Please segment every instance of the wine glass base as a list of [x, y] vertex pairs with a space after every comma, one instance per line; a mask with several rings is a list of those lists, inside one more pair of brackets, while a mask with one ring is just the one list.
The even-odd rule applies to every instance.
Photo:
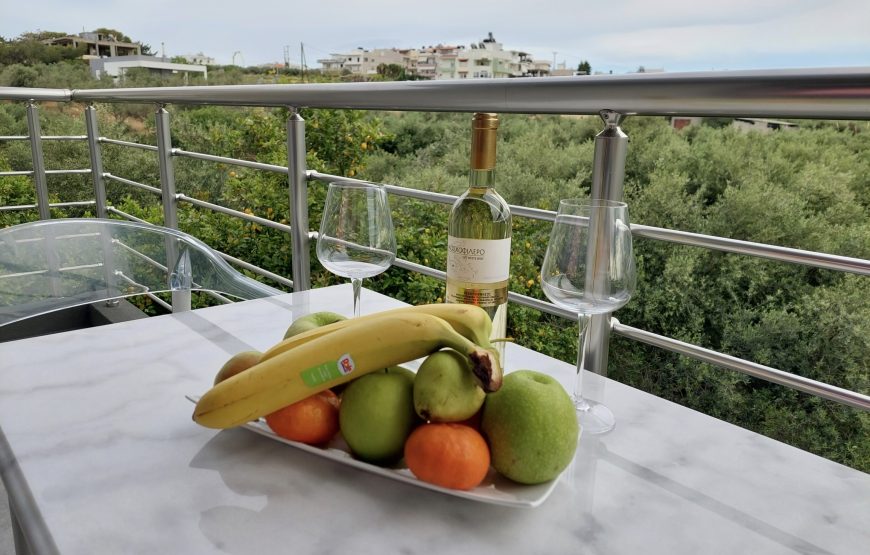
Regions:
[[580, 398], [579, 400], [575, 400], [575, 406], [579, 423], [584, 434], [591, 434], [595, 435], [607, 433], [615, 427], [615, 417], [610, 409], [604, 405], [587, 399]]

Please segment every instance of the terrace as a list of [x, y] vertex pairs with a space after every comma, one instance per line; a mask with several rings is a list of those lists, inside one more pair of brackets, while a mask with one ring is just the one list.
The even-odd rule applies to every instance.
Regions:
[[[108, 202], [105, 183], [112, 182], [151, 192], [161, 201], [164, 227], [178, 228], [178, 205], [189, 204], [288, 233], [291, 238], [293, 255], [290, 276], [282, 276], [227, 255], [227, 261], [298, 293], [311, 289], [309, 244], [317, 235], [308, 221], [308, 188], [343, 177], [306, 168], [305, 121], [299, 111], [303, 108], [453, 112], [489, 112], [530, 114], [601, 115], [602, 131], [596, 136], [591, 195], [598, 199], [621, 200], [628, 138], [619, 126], [624, 117], [635, 115], [870, 120], [870, 71], [863, 69], [829, 69], [608, 76], [522, 80], [486, 80], [466, 82], [418, 82], [285, 86], [274, 85], [92, 90], [0, 89], [0, 100], [25, 103], [29, 133], [25, 136], [1, 136], [2, 141], [29, 141], [32, 154], [33, 169], [0, 172], [3, 176], [30, 176], [34, 182], [35, 203], [18, 206], [3, 206], [1, 210], [36, 211], [40, 219], [50, 219], [50, 209], [68, 206], [89, 206], [99, 218], [138, 219]], [[288, 107], [286, 167], [173, 148], [169, 106], [186, 104], [236, 106]], [[590, 325], [595, 339], [586, 346], [587, 369], [603, 378], [607, 375], [608, 347], [611, 333], [851, 407], [858, 411], [870, 411], [870, 396], [845, 389], [623, 324], [610, 315], [594, 316]], [[194, 198], [177, 191], [174, 162], [181, 157], [287, 175], [290, 204], [290, 225]], [[636, 239], [667, 242], [787, 263], [870, 276], [870, 261], [866, 260], [632, 223], [631, 232]], [[113, 102], [155, 104], [156, 146], [135, 144], [99, 135], [95, 103]], [[154, 152], [160, 169], [159, 187], [114, 175], [103, 168], [101, 147], [108, 144]], [[43, 136], [40, 129], [39, 105], [46, 102], [83, 103], [87, 133], [81, 136]], [[43, 141], [78, 141], [88, 145], [91, 163], [89, 168], [46, 168], [42, 148]], [[49, 203], [48, 182], [51, 175], [76, 173], [91, 176], [94, 198], [55, 204]], [[388, 194], [449, 205], [456, 197], [385, 183]], [[509, 302], [571, 319], [575, 316], [546, 301], [511, 291]], [[401, 243], [394, 266], [444, 280], [444, 271], [402, 259]], [[521, 206], [511, 206], [514, 217], [553, 221], [554, 212]], [[801, 538], [804, 548], [837, 549]], [[189, 310], [189, 305], [172, 306], [174, 313]], [[25, 542], [32, 546], [39, 540], [29, 537]], [[866, 513], [866, 502], [855, 506]]]

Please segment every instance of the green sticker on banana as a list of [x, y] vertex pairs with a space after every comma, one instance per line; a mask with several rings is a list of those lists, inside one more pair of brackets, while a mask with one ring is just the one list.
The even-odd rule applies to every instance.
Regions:
[[309, 387], [316, 387], [324, 383], [341, 377], [351, 373], [355, 367], [353, 360], [349, 354], [344, 354], [336, 361], [329, 361], [303, 371], [301, 375], [304, 384]]

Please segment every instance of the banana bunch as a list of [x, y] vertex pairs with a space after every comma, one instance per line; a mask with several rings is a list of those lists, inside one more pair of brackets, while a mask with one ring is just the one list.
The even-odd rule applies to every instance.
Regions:
[[443, 348], [450, 348], [468, 357], [474, 376], [486, 392], [496, 391], [502, 384], [502, 368], [496, 352], [489, 343], [491, 320], [485, 311], [476, 306], [460, 304], [432, 304], [402, 308], [338, 322], [296, 335], [284, 340], [265, 352], [258, 363], [247, 370], [217, 384], [204, 394], [196, 404], [193, 419], [202, 426], [213, 428], [230, 428], [264, 416], [316, 393], [352, 380], [364, 374], [424, 357]]

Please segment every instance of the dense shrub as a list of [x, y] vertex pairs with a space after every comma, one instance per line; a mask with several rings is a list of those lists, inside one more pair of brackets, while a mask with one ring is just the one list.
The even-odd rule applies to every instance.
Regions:
[[[870, 259], [870, 130], [866, 126], [809, 122], [798, 131], [765, 135], [739, 132], [721, 123], [673, 131], [663, 118], [629, 118], [623, 127], [631, 140], [626, 168], [625, 191], [633, 222]], [[870, 282], [866, 278], [638, 238], [635, 243], [639, 275], [636, 297], [616, 314], [623, 323], [735, 355], [790, 372], [867, 393], [870, 362]], [[609, 376], [619, 381], [866, 471], [870, 470], [870, 416], [804, 394], [615, 336], [611, 343]], [[337, 110], [305, 110], [309, 168], [456, 195], [466, 187], [469, 115], [404, 113], [367, 115]], [[498, 189], [511, 203], [553, 210], [561, 198], [589, 194], [594, 135], [602, 128], [598, 117], [503, 116], [498, 155]], [[287, 110], [194, 107], [173, 109], [173, 144], [178, 148], [285, 166]], [[283, 223], [290, 223], [286, 175], [177, 157], [175, 164], [178, 192]], [[180, 226], [223, 251], [282, 275], [289, 275], [293, 256], [288, 235], [267, 227], [182, 204], [179, 215]], [[437, 268], [444, 268], [448, 207], [394, 196], [391, 200], [401, 258]], [[509, 312], [509, 334], [521, 344], [570, 362], [576, 358], [577, 324], [514, 305]], [[538, 274], [550, 228], [546, 222], [515, 217], [510, 289], [543, 300]], [[440, 302], [443, 294], [442, 282], [394, 267], [365, 285], [410, 303]], [[104, 144], [104, 171], [155, 186], [160, 183], [154, 153]], [[142, 120], [114, 108], [100, 107], [101, 135], [154, 144], [152, 107]], [[160, 224], [159, 200], [153, 194], [110, 182], [110, 202], [127, 212]], [[83, 134], [81, 107], [66, 106], [43, 110], [43, 134]], [[86, 167], [89, 162], [83, 144], [67, 143], [46, 147], [47, 167]], [[51, 178], [51, 197], [64, 200], [91, 198], [91, 183], [82, 175]], [[8, 205], [34, 202], [29, 178], [0, 178], [0, 203]], [[27, 143], [0, 144], [0, 169], [30, 169]], [[0, 134], [27, 134], [20, 105], [0, 104]], [[313, 181], [309, 187], [309, 228], [318, 228], [326, 184]], [[319, 286], [342, 281], [321, 268], [312, 252], [312, 284]], [[1, 224], [14, 224], [36, 214], [0, 211]]]

